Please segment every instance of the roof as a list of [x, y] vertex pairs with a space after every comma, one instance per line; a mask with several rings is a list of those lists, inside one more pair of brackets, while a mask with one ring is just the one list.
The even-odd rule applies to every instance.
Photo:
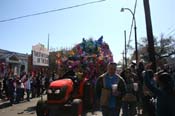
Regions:
[[28, 55], [26, 54], [19, 53], [6, 50], [0, 49], [0, 59], [4, 59], [13, 57], [14, 56], [18, 58], [19, 59], [27, 60], [28, 59]]

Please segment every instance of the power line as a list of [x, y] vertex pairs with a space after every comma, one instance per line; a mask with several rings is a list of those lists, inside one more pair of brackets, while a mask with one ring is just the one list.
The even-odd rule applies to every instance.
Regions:
[[174, 31], [175, 33], [175, 27], [174, 29], [170, 31], [167, 35], [168, 36], [170, 36]]
[[171, 35], [169, 35], [173, 37], [174, 35], [175, 37], [175, 32]]
[[129, 46], [131, 41], [131, 37], [133, 25], [133, 21], [134, 22], [132, 18], [132, 21], [130, 31], [128, 42], [128, 45], [126, 46]]
[[168, 36], [169, 32], [175, 27], [175, 25], [171, 25], [167, 30], [167, 35], [165, 32], [164, 34]]
[[25, 15], [17, 17], [7, 19], [1, 20], [0, 19], [0, 23], [9, 21], [16, 20], [29, 17], [35, 16], [39, 15], [46, 14], [59, 11], [70, 9], [83, 6], [97, 3], [107, 1], [105, 0], [97, 0], [99, 1], [94, 1], [81, 4], [68, 7], [57, 9], [47, 11], [35, 13], [27, 15]]
[[168, 30], [172, 30], [173, 29], [175, 25], [171, 25], [168, 29]]
[[[128, 45], [129, 47], [131, 40], [132, 28], [133, 28], [134, 18], [136, 16], [132, 17], [132, 21], [130, 31], [128, 43], [127, 47]], [[134, 11], [134, 15], [135, 15], [137, 4], [137, 0], [135, 2]]]

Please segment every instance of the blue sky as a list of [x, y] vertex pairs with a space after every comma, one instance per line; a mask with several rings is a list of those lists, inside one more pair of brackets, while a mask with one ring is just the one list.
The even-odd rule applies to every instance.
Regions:
[[[67, 47], [68, 48], [73, 46], [76, 44], [81, 42], [83, 37], [87, 39], [91, 37], [97, 40], [102, 34], [104, 37], [104, 41], [108, 43], [112, 52], [114, 56], [114, 60], [117, 62], [122, 59], [122, 54], [121, 54], [124, 49], [124, 30], [126, 30], [128, 39], [131, 24], [132, 16], [128, 11], [120, 12], [121, 7], [127, 7], [134, 11], [135, 0], [106, 0], [106, 1], [99, 3], [89, 5], [57, 12], [31, 17], [5, 22], [0, 22], [0, 48], [12, 51], [23, 53], [30, 53], [33, 45], [41, 43], [47, 46], [48, 32], [50, 35], [50, 48], [58, 48], [58, 49]], [[96, 1], [94, 0], [0, 0], [0, 20], [2, 20], [16, 17], [36, 13], [56, 9], [72, 6], [89, 2]], [[173, 12], [175, 11], [175, 0], [150, 0], [151, 18], [152, 19], [153, 33], [155, 36], [160, 37], [161, 32], [166, 36], [175, 35], [175, 16]], [[138, 0], [137, 3], [136, 15], [137, 31], [138, 43], [142, 37], [146, 37], [145, 14], [144, 16], [143, 0]], [[131, 39], [132, 40], [131, 44], [132, 44], [134, 48], [134, 31], [133, 31]]]

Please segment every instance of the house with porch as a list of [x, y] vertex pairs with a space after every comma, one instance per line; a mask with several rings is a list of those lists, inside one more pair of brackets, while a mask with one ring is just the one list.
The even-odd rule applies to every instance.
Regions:
[[19, 75], [23, 72], [27, 72], [28, 70], [28, 54], [24, 54], [15, 52], [13, 52], [6, 50], [0, 49], [0, 77], [3, 77], [4, 74], [10, 72], [11, 72], [15, 75]]

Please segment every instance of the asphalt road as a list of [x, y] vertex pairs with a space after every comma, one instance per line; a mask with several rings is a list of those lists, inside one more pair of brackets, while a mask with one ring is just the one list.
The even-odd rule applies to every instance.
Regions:
[[[42, 98], [33, 98], [35, 99], [31, 99], [28, 103], [28, 101], [21, 102], [18, 104], [14, 104], [11, 106], [10, 107], [9, 101], [0, 101], [0, 116], [36, 116], [36, 114], [35, 107], [38, 100]], [[101, 112], [99, 111], [92, 112], [88, 111], [84, 113], [84, 116], [102, 116]], [[61, 115], [64, 116], [64, 114]], [[69, 115], [71, 116], [71, 114]]]

